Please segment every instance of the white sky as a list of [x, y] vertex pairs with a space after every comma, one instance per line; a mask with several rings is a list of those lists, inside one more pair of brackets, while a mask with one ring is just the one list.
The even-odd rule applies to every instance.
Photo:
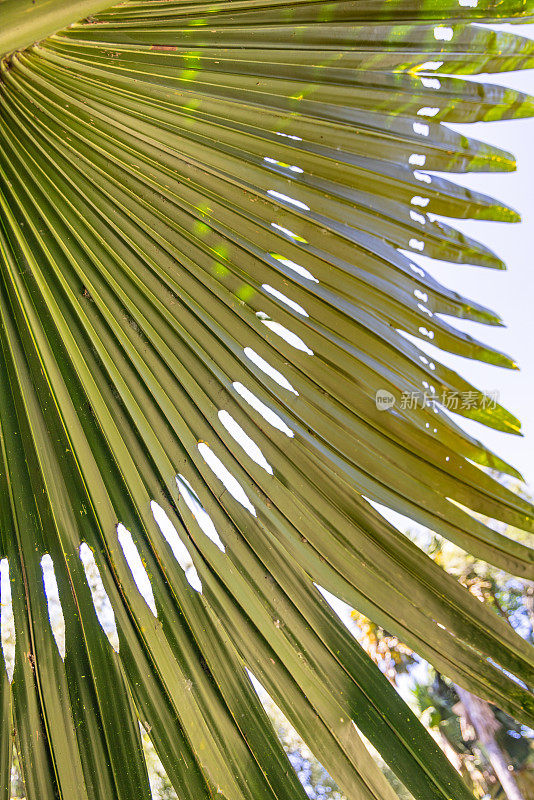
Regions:
[[[472, 136], [511, 151], [517, 157], [518, 169], [515, 173], [476, 174], [451, 176], [457, 182], [496, 197], [520, 212], [524, 221], [515, 225], [489, 222], [450, 222], [492, 249], [509, 265], [507, 272], [436, 262], [424, 264], [439, 281], [497, 312], [507, 325], [506, 329], [462, 322], [457, 325], [498, 349], [512, 356], [520, 365], [522, 371], [512, 371], [446, 354], [440, 359], [455, 368], [476, 386], [488, 392], [499, 390], [500, 402], [521, 420], [524, 434], [521, 438], [493, 431], [475, 423], [460, 421], [466, 428], [521, 471], [530, 486], [534, 486], [534, 119], [450, 126]], [[484, 76], [484, 80], [509, 86], [534, 95], [534, 71], [523, 71], [495, 76]], [[534, 39], [534, 26], [524, 25], [497, 26]]]

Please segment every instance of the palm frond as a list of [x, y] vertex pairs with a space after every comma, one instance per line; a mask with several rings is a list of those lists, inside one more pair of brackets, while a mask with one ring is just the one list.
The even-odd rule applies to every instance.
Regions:
[[[498, 314], [437, 283], [412, 254], [502, 270], [499, 257], [440, 218], [518, 221], [515, 210], [431, 172], [507, 171], [516, 168], [512, 154], [452, 131], [442, 124], [532, 116], [533, 98], [499, 86], [471, 82], [462, 76], [533, 67], [533, 42], [471, 23], [532, 18], [531, 4], [514, 2], [259, 0], [222, 0], [214, 3], [129, 0], [73, 25], [2, 59], [0, 78], [0, 428], [2, 489], [0, 555], [9, 562], [16, 635], [14, 681], [0, 683], [2, 719], [12, 717], [29, 799], [150, 797], [138, 726], [142, 721], [180, 798], [243, 800], [306, 797], [265, 715], [246, 670], [258, 679], [350, 799], [387, 800], [394, 796], [353, 726], [368, 737], [417, 800], [458, 799], [471, 796], [441, 751], [331, 609], [319, 588], [331, 592], [398, 636], [451, 679], [530, 725], [534, 718], [532, 649], [505, 623], [429, 559], [374, 508], [376, 503], [395, 509], [514, 575], [533, 578], [534, 551], [479, 521], [480, 514], [534, 533], [534, 508], [490, 473], [519, 474], [457, 424], [439, 402], [402, 403], [402, 396], [465, 393], [473, 399], [457, 413], [515, 435], [520, 422], [419, 346], [421, 340], [465, 357], [515, 369], [514, 360], [455, 328], [446, 317], [502, 325]], [[115, 653], [97, 619], [79, 552], [83, 542], [93, 553], [116, 620], [120, 653]], [[65, 623], [64, 659], [52, 637], [40, 563], [44, 554], [51, 556]], [[150, 584], [148, 602], [138, 589], [128, 561], [129, 534]], [[9, 784], [9, 725], [0, 744], [0, 784]], [[385, 412], [376, 403], [381, 391], [396, 402]], [[31, 23], [16, 42], [29, 46]]]

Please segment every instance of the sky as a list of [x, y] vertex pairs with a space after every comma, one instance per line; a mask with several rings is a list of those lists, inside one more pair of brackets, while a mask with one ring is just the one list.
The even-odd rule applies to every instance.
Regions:
[[[498, 391], [500, 402], [522, 421], [523, 438], [491, 430], [479, 424], [459, 418], [462, 425], [522, 472], [527, 483], [534, 489], [534, 119], [457, 125], [449, 127], [508, 150], [517, 157], [518, 169], [513, 173], [475, 174], [450, 176], [457, 182], [496, 197], [518, 210], [523, 222], [516, 224], [451, 220], [455, 226], [493, 249], [507, 264], [507, 272], [441, 262], [419, 261], [441, 282], [497, 312], [505, 322], [506, 328], [495, 328], [462, 321], [457, 326], [513, 357], [520, 365], [520, 371], [508, 370], [447, 354], [440, 354], [440, 360], [456, 369], [476, 386], [488, 392]], [[534, 70], [481, 77], [489, 82], [503, 84], [534, 95]], [[534, 39], [534, 25], [506, 25], [499, 27]]]

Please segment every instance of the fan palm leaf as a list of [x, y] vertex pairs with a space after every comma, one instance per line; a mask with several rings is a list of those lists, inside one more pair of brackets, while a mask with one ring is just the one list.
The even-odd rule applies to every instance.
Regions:
[[[434, 173], [514, 170], [512, 154], [462, 135], [442, 124], [532, 116], [533, 100], [518, 92], [463, 77], [533, 67], [534, 45], [527, 39], [472, 24], [533, 18], [529, 2], [269, 0], [78, 2], [4, 0], [0, 82], [0, 552], [11, 591], [16, 640], [12, 681], [1, 673], [0, 797], [9, 797], [11, 735], [18, 748], [28, 799], [149, 798], [138, 722], [145, 726], [181, 800], [220, 796], [230, 800], [306, 797], [250, 682], [254, 674], [350, 799], [385, 800], [395, 797], [358, 734], [371, 741], [417, 800], [470, 797], [458, 775], [397, 693], [345, 628], [323, 596], [326, 589], [392, 632], [451, 679], [530, 725], [534, 718], [532, 650], [509, 626], [452, 579], [384, 518], [376, 503], [401, 512], [492, 564], [522, 578], [533, 578], [534, 551], [480, 521], [480, 514], [534, 533], [534, 508], [493, 475], [521, 476], [427, 396], [468, 395], [474, 402], [458, 405], [459, 415], [516, 435], [520, 422], [427, 352], [421, 341], [465, 357], [515, 369], [514, 360], [455, 328], [449, 317], [502, 325], [496, 313], [442, 286], [415, 260], [418, 255], [502, 270], [499, 257], [440, 218], [518, 221], [515, 210]], [[118, 632], [118, 653], [112, 648], [96, 614], [80, 550], [95, 560]], [[64, 649], [55, 643], [43, 581], [44, 558], [56, 584], [65, 627]], [[402, 396], [415, 394], [425, 402], [402, 403]]]

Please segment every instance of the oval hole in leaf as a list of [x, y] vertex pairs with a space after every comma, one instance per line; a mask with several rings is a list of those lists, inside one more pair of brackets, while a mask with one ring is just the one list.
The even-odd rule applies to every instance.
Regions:
[[266, 292], [274, 297], [279, 300], [290, 308], [303, 316], [308, 317], [309, 315], [304, 308], [294, 301], [289, 298], [284, 294], [278, 290], [269, 285], [264, 283], [262, 287]]
[[255, 410], [271, 425], [283, 433], [290, 438], [294, 438], [294, 433], [279, 415], [267, 406], [240, 382], [233, 382], [233, 387], [240, 396]]
[[221, 422], [237, 443], [241, 446], [254, 462], [260, 466], [272, 476], [273, 472], [272, 468], [265, 458], [260, 448], [254, 441], [241, 427], [227, 411], [223, 410], [219, 410], [218, 415]]
[[266, 374], [282, 387], [298, 396], [298, 393], [284, 376], [264, 359], [260, 356], [250, 347], [245, 347], [244, 352], [248, 359]]
[[110, 601], [104, 587], [98, 567], [95, 560], [93, 552], [89, 546], [83, 541], [79, 549], [79, 553], [84, 569], [88, 585], [91, 592], [93, 603], [97, 617], [101, 626], [115, 651], [119, 653], [119, 640], [114, 612]]
[[210, 468], [223, 484], [229, 493], [254, 516], [257, 516], [255, 508], [250, 501], [241, 485], [220, 460], [206, 443], [198, 442], [198, 448], [202, 456]]
[[133, 576], [135, 582], [140, 592], [154, 616], [157, 617], [157, 610], [150, 580], [148, 574], [140, 556], [131, 534], [121, 522], [117, 526], [118, 538], [126, 560]]
[[268, 195], [276, 199], [293, 206], [301, 210], [307, 211], [311, 208], [301, 201], [279, 192], [275, 190], [269, 189], [267, 192]]
[[0, 640], [6, 669], [9, 681], [13, 681], [13, 675], [15, 663], [15, 652], [16, 634], [14, 622], [9, 567], [8, 559], [0, 559]]
[[314, 355], [314, 353], [299, 336], [281, 324], [270, 319], [258, 311], [257, 315], [261, 320], [263, 324], [287, 342], [291, 346], [300, 351], [304, 352], [309, 355]]
[[186, 504], [198, 523], [200, 528], [211, 541], [223, 552], [225, 552], [225, 548], [222, 542], [211, 518], [202, 505], [198, 496], [187, 479], [179, 473], [176, 477], [177, 486]]
[[164, 510], [159, 504], [152, 500], [151, 505], [152, 512], [157, 523], [163, 535], [170, 547], [176, 560], [184, 572], [186, 578], [193, 589], [201, 594], [202, 590], [202, 584], [192, 561], [189, 551], [181, 539], [175, 527]]
[[282, 256], [282, 255], [275, 253], [270, 253], [271, 257], [278, 261], [290, 269], [297, 274], [315, 283], [319, 283], [319, 280], [310, 272], [305, 268], [293, 261]]
[[271, 227], [283, 233], [291, 239], [295, 241], [307, 244], [307, 240], [302, 237], [298, 234], [274, 222], [271, 222]]
[[65, 622], [59, 595], [59, 591], [52, 559], [49, 554], [44, 554], [40, 562], [43, 576], [43, 581], [52, 632], [60, 654], [63, 660], [65, 659]]

